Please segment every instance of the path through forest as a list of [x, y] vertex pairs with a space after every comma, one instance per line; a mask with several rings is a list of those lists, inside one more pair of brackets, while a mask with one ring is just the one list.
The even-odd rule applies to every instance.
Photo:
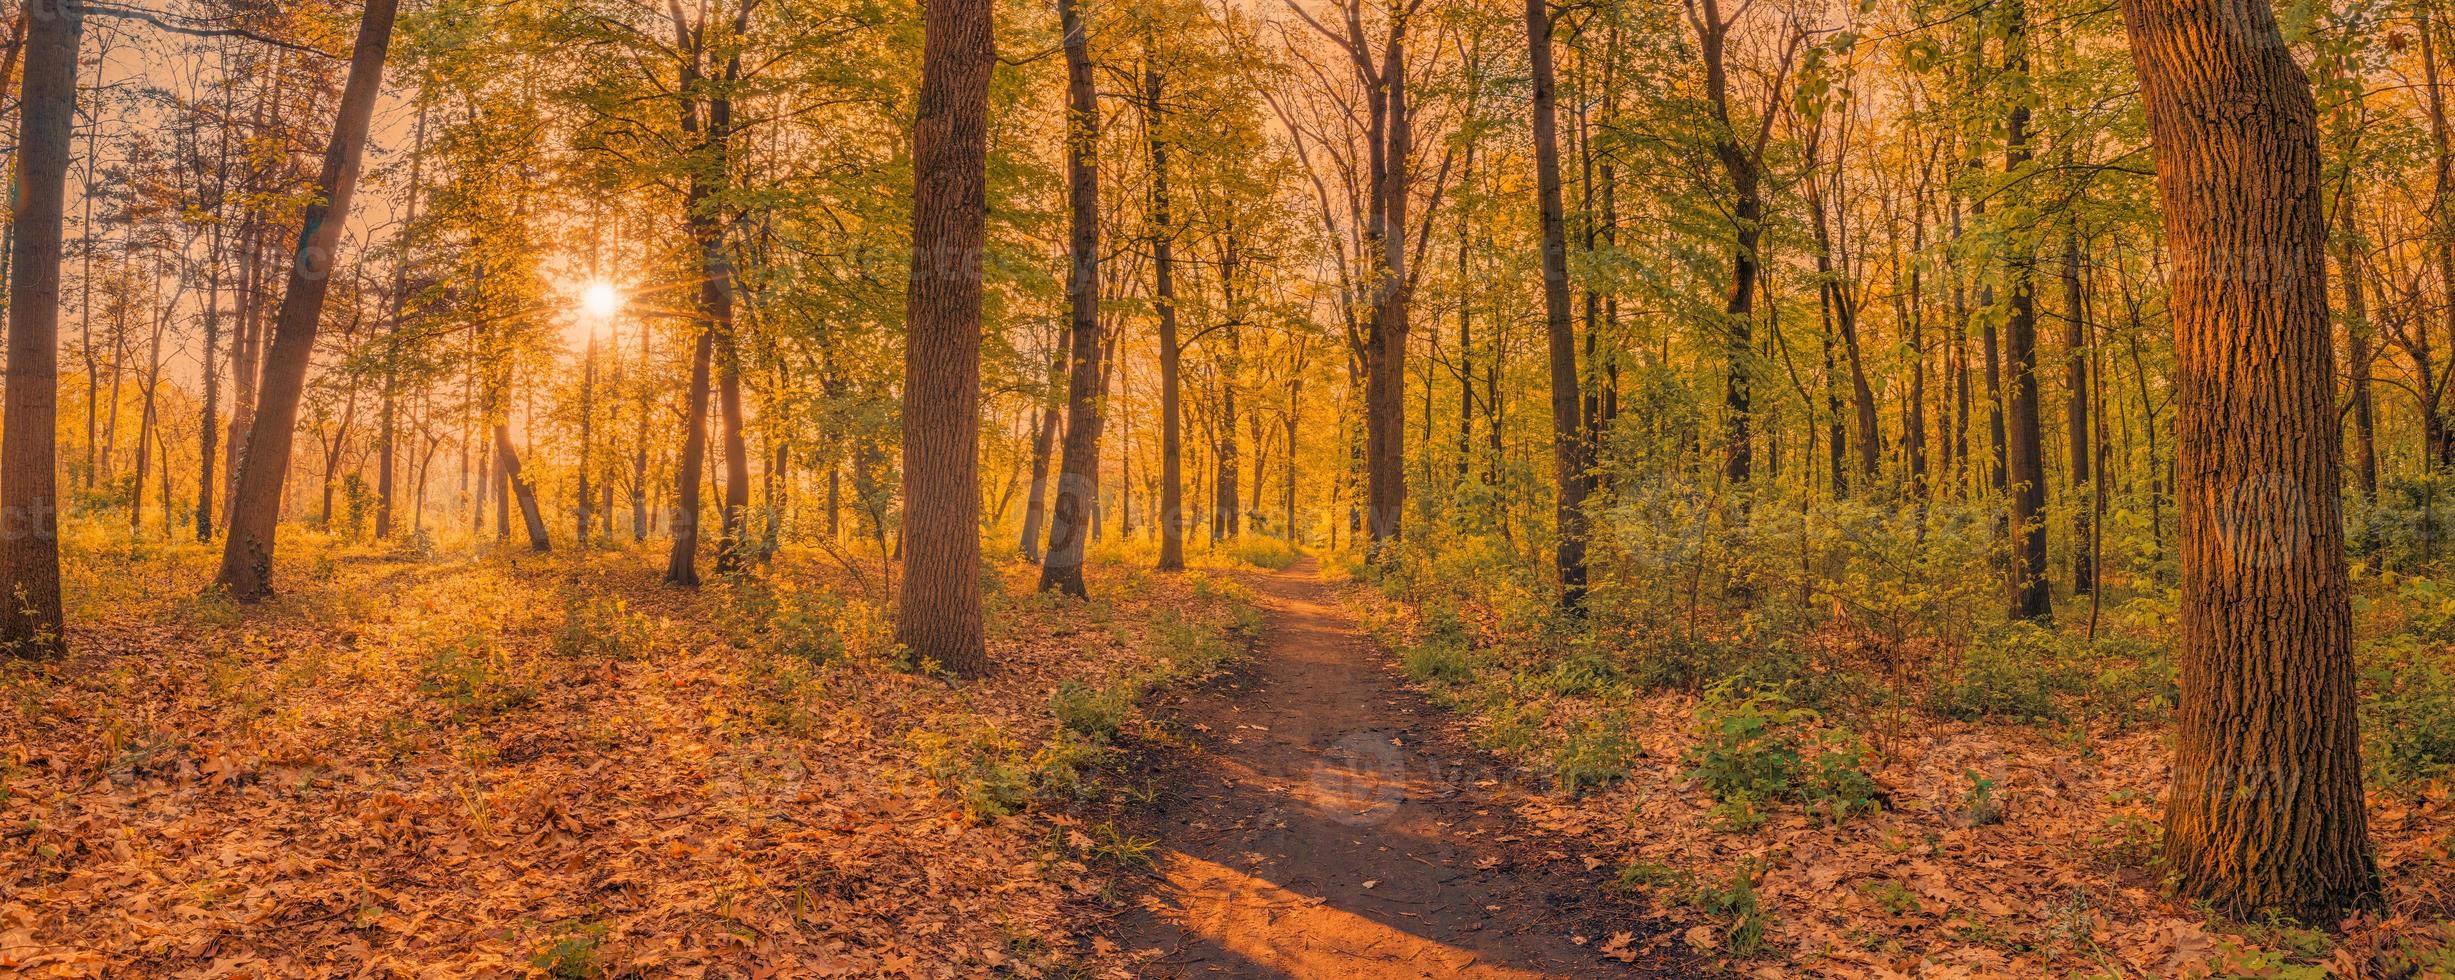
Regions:
[[1571, 843], [1549, 838], [1514, 816], [1507, 800], [1531, 789], [1510, 767], [1459, 740], [1455, 720], [1405, 686], [1389, 655], [1356, 629], [1309, 560], [1288, 571], [1250, 579], [1268, 612], [1267, 630], [1246, 668], [1178, 699], [1173, 717], [1193, 732], [1197, 746], [1160, 774], [1165, 791], [1132, 829], [1162, 841], [1154, 869], [1121, 928], [1129, 949], [1163, 951], [1150, 970], [1159, 976], [1486, 977], [1688, 975], [1694, 967], [1680, 960], [1636, 955], [1663, 926], [1651, 920], [1642, 902], [1613, 892], [1609, 865], [1590, 869]]

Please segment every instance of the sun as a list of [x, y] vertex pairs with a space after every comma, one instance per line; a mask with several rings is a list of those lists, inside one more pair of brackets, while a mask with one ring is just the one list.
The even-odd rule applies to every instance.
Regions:
[[590, 318], [601, 321], [610, 319], [621, 312], [625, 302], [623, 296], [615, 286], [606, 282], [595, 282], [586, 288], [581, 298], [582, 309]]

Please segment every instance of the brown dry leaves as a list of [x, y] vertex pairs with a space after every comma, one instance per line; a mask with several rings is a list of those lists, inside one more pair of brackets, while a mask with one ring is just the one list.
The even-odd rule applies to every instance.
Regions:
[[[2169, 755], [2161, 729], [2094, 733], [2084, 749], [2017, 726], [1966, 725], [1923, 718], [1894, 737], [1876, 778], [1890, 799], [1884, 811], [1833, 826], [1786, 808], [1753, 832], [1728, 833], [1715, 829], [1710, 795], [1687, 780], [1680, 755], [1694, 739], [1687, 729], [1693, 699], [1661, 694], [1638, 715], [1653, 719], [1639, 735], [1648, 752], [1624, 782], [1583, 799], [1533, 796], [1522, 807], [1547, 827], [1610, 842], [1615, 861], [1656, 866], [1718, 888], [1740, 867], [1761, 867], [1754, 888], [1770, 917], [1765, 954], [1732, 966], [1762, 976], [2047, 976], [2051, 975], [2254, 976], [2259, 951], [2284, 948], [2282, 936], [2230, 934], [2166, 895], [2150, 864]], [[2341, 939], [2338, 956], [2365, 964], [2369, 947], [2455, 945], [2443, 919], [2455, 906], [2455, 878], [2447, 849], [2455, 840], [2455, 798], [2441, 785], [2417, 801], [2373, 800], [2373, 828], [2397, 918], [2360, 927]], [[1664, 909], [1693, 918], [1690, 939], [1709, 949], [1720, 946], [1726, 924], [1681, 905], [1682, 887], [1657, 887]], [[1975, 827], [1965, 815], [1973, 770], [1992, 778], [2004, 821]]]
[[[552, 968], [674, 976], [957, 976], [1000, 970], [1034, 976], [1070, 945], [1067, 906], [1096, 885], [1080, 864], [1044, 860], [1039, 827], [1023, 818], [975, 825], [917, 770], [904, 732], [949, 711], [977, 716], [1022, 735], [1046, 735], [1048, 692], [1060, 681], [1142, 656], [1129, 630], [1088, 628], [1085, 607], [1025, 607], [992, 640], [997, 676], [958, 688], [855, 656], [823, 666], [737, 647], [718, 624], [722, 596], [659, 589], [643, 554], [425, 564], [360, 554], [284, 572], [293, 593], [275, 608], [244, 612], [179, 598], [129, 606], [76, 627], [68, 662], [0, 668], [0, 848], [0, 973], [41, 975], [502, 977]], [[623, 597], [649, 646], [625, 660], [556, 651], [572, 597]], [[1140, 579], [1103, 614], [1132, 622], [1155, 603], [1185, 604], [1175, 585]], [[187, 554], [183, 589], [202, 588], [210, 556]], [[816, 565], [791, 564], [789, 577], [850, 588]]]

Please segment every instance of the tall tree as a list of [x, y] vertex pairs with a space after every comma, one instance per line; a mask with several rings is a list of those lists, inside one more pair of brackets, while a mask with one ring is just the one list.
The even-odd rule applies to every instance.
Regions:
[[922, 72], [914, 130], [913, 262], [908, 306], [903, 425], [905, 514], [905, 563], [896, 636], [913, 654], [960, 676], [987, 671], [980, 577], [978, 440], [983, 248], [985, 236], [986, 125], [988, 85], [996, 55], [991, 0], [934, 0], [925, 8]]
[[[2033, 245], [2015, 240], [2006, 268], [2009, 307], [2003, 336], [2005, 381], [2006, 440], [2004, 450], [2008, 459], [2009, 524], [2013, 535], [2012, 615], [2021, 620], [2043, 620], [2052, 615], [2052, 591], [2048, 568], [2043, 438], [2037, 372]], [[2025, 1], [2012, 0], [2002, 8], [2006, 72], [2024, 88], [2014, 96], [2006, 123], [2006, 180], [2021, 181], [2032, 156], [2027, 137], [2032, 113], [2027, 103], [2028, 29]]]
[[58, 381], [57, 348], [66, 182], [77, 103], [77, 70], [85, 7], [82, 0], [35, 0], [28, 4], [16, 158], [18, 187], [12, 216], [4, 422], [0, 420], [0, 588], [0, 647], [23, 655], [53, 655], [64, 647], [57, 530], [56, 407]]
[[390, 42], [397, 0], [369, 0], [363, 12], [332, 139], [325, 155], [315, 197], [307, 204], [300, 240], [265, 361], [257, 405], [244, 453], [217, 585], [242, 602], [269, 598], [275, 539], [303, 387], [333, 271], [342, 227], [346, 224]]
[[[1182, 355], [1174, 274], [1174, 235], [1169, 186], [1169, 156], [1164, 124], [1165, 75], [1155, 62], [1147, 61], [1144, 74], [1144, 121], [1148, 146], [1151, 190], [1149, 203], [1154, 275], [1154, 301], [1157, 316], [1161, 425], [1162, 430], [1160, 495], [1157, 523], [1160, 541], [1158, 567], [1164, 572], [1184, 569], [1183, 522], [1181, 359]], [[1155, 58], [1155, 52], [1146, 52], [1146, 59]]]
[[1062, 460], [1051, 516], [1050, 541], [1038, 588], [1078, 597], [1087, 594], [1082, 569], [1099, 490], [1101, 411], [1102, 344], [1099, 314], [1101, 283], [1099, 246], [1100, 194], [1098, 161], [1099, 117], [1087, 28], [1075, 0], [1057, 0], [1067, 72], [1067, 168], [1069, 180], [1070, 272], [1067, 289], [1070, 333], [1065, 435]]
[[2342, 512], [2339, 427], [2328, 307], [2315, 100], [2266, 0], [2125, 0], [2122, 6], [2156, 158], [2160, 204], [2171, 253], [2182, 575], [2177, 655], [2182, 693], [2164, 850], [2182, 893], [2239, 918], [2275, 910], [2309, 922], [2332, 922], [2348, 910], [2380, 906], [2380, 887], [2366, 828]]
[[1555, 567], [1561, 582], [1561, 602], [1566, 609], [1582, 610], [1587, 590], [1585, 501], [1590, 481], [1586, 432], [1579, 395], [1579, 375], [1571, 310], [1553, 56], [1553, 39], [1556, 20], [1548, 0], [1527, 0], [1525, 15], [1531, 50], [1533, 127], [1541, 241], [1555, 469]]

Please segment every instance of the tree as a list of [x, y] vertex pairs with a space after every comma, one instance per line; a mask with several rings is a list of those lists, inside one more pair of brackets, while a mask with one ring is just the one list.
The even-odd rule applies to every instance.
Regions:
[[2177, 657], [2182, 691], [2173, 782], [2166, 817], [2165, 857], [2183, 893], [2243, 919], [2271, 909], [2314, 923], [2381, 904], [2364, 809], [2341, 494], [2340, 440], [2328, 306], [2315, 99], [2265, 0], [2124, 0], [2123, 9], [2156, 158], [2159, 196], [2171, 253], [2178, 406], [2176, 463], [2182, 578]]
[[[2047, 555], [2044, 453], [2038, 391], [2033, 257], [2028, 244], [2016, 244], [2008, 263], [2009, 309], [2003, 337], [2005, 373], [2006, 439], [2004, 450], [2008, 459], [2009, 522], [2013, 536], [2012, 615], [2021, 620], [2042, 620], [2052, 616], [2052, 594]], [[2006, 173], [2009, 180], [2024, 180], [2022, 170], [2032, 159], [2027, 137], [2032, 114], [2024, 95], [2016, 95], [2006, 121]], [[2028, 31], [2024, 1], [2014, 0], [2003, 7], [2006, 73], [2023, 80], [2028, 74]]]
[[52, 655], [64, 648], [56, 492], [57, 343], [66, 180], [77, 101], [77, 72], [84, 11], [82, 0], [28, 3], [17, 150], [18, 192], [11, 225], [5, 420], [0, 422], [0, 587], [0, 646], [19, 654]]
[[1164, 572], [1184, 569], [1183, 520], [1181, 369], [1182, 345], [1179, 335], [1178, 306], [1174, 282], [1174, 235], [1169, 188], [1169, 147], [1162, 130], [1165, 75], [1155, 63], [1146, 63], [1144, 75], [1144, 107], [1151, 187], [1149, 204], [1154, 274], [1154, 300], [1156, 308], [1162, 437], [1160, 493], [1157, 520], [1160, 543], [1157, 565]]
[[1527, 0], [1525, 15], [1529, 36], [1533, 77], [1533, 131], [1541, 236], [1543, 282], [1549, 359], [1556, 490], [1555, 569], [1561, 581], [1563, 607], [1574, 610], [1583, 608], [1587, 586], [1585, 501], [1590, 480], [1585, 423], [1579, 398], [1580, 385], [1571, 312], [1552, 44], [1556, 22], [1548, 0]]
[[1098, 496], [1100, 463], [1102, 344], [1099, 316], [1101, 281], [1099, 247], [1100, 193], [1098, 159], [1099, 118], [1087, 30], [1075, 0], [1057, 0], [1067, 69], [1067, 168], [1069, 176], [1070, 270], [1067, 292], [1070, 330], [1065, 434], [1062, 461], [1051, 516], [1050, 540], [1039, 588], [1078, 597], [1087, 594], [1082, 572], [1086, 544]]
[[979, 542], [978, 404], [983, 288], [981, 278], [985, 235], [986, 129], [988, 85], [995, 58], [991, 0], [936, 0], [925, 8], [922, 78], [914, 127], [913, 261], [908, 305], [904, 405], [905, 562], [896, 637], [915, 655], [961, 677], [988, 670], [981, 600]]
[[323, 305], [337, 258], [336, 251], [358, 178], [360, 163], [383, 72], [398, 0], [369, 0], [361, 20], [334, 131], [317, 184], [318, 194], [307, 207], [299, 250], [293, 262], [266, 359], [255, 415], [249, 434], [217, 584], [240, 602], [269, 598], [275, 537], [305, 377], [313, 351]]

